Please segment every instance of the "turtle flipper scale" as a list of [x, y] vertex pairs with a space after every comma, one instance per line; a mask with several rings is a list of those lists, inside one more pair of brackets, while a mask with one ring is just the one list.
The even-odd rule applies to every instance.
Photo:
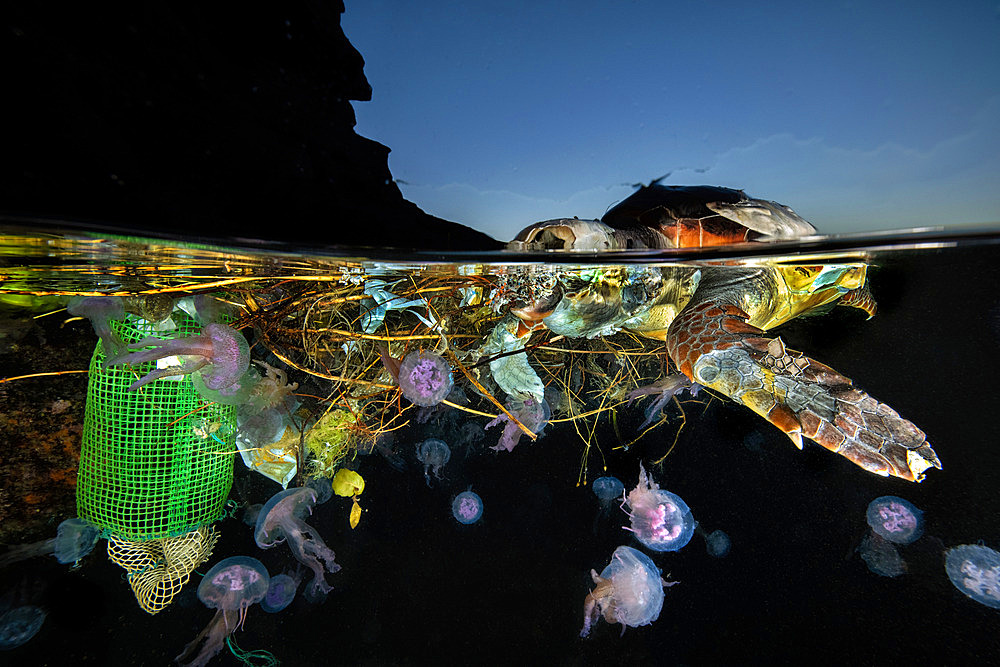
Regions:
[[747, 323], [748, 315], [736, 306], [707, 302], [688, 308], [673, 321], [666, 335], [667, 349], [674, 362], [692, 381], [720, 392], [752, 409], [783, 431], [801, 448], [803, 435], [875, 474], [919, 481], [928, 467], [941, 468], [941, 463], [920, 429], [890, 408], [852, 385], [852, 381], [826, 365], [786, 349], [780, 338], [766, 338], [762, 331]]

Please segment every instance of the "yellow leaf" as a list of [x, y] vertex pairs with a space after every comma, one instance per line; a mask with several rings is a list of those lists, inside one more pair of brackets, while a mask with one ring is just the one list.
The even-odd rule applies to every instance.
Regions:
[[331, 483], [333, 491], [339, 496], [348, 497], [359, 495], [363, 492], [365, 484], [364, 479], [356, 472], [342, 467], [335, 475]]
[[353, 504], [350, 514], [349, 522], [352, 529], [356, 528], [359, 523], [361, 515], [361, 508], [356, 500]]

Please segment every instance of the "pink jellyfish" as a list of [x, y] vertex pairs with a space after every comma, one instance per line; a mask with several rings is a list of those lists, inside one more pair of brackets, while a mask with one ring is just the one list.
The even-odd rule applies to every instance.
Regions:
[[[270, 577], [264, 565], [258, 559], [242, 556], [234, 556], [221, 561], [208, 571], [198, 588], [198, 597], [207, 607], [218, 609], [208, 625], [184, 649], [174, 660], [180, 664], [191, 667], [202, 667], [221, 651], [227, 636], [243, 625], [248, 607], [261, 601], [268, 591]], [[194, 654], [204, 639], [201, 651]]]
[[[249, 367], [249, 347], [244, 336], [232, 328], [222, 324], [213, 323], [205, 326], [201, 335], [168, 340], [152, 337], [147, 337], [137, 342], [129, 344], [127, 348], [138, 351], [117, 355], [107, 361], [107, 365], [138, 364], [179, 355], [189, 357], [182, 365], [153, 370], [128, 387], [132, 390], [162, 377], [191, 374], [197, 371], [204, 386], [211, 390], [219, 390], [231, 386], [242, 378]], [[139, 349], [150, 346], [154, 349]]]
[[679, 496], [662, 489], [649, 476], [640, 463], [640, 474], [638, 484], [628, 495], [625, 502], [630, 508], [631, 527], [624, 527], [636, 535], [637, 539], [649, 548], [658, 551], [677, 551], [688, 543], [694, 533], [696, 523], [688, 506]]
[[664, 597], [664, 587], [672, 586], [680, 582], [666, 582], [660, 576], [661, 572], [648, 556], [628, 546], [619, 546], [614, 552], [611, 561], [598, 576], [596, 570], [591, 570], [591, 576], [596, 586], [585, 598], [584, 623], [580, 636], [587, 637], [592, 626], [602, 615], [609, 624], [621, 623], [623, 633], [626, 626], [637, 627], [650, 624], [657, 619], [661, 611]]

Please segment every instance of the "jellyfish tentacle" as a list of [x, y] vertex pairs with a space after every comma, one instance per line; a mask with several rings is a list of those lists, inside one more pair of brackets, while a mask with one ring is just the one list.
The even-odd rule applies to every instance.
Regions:
[[709, 301], [687, 308], [672, 322], [666, 336], [668, 353], [680, 370], [693, 381], [713, 389], [747, 406], [786, 433], [796, 446], [801, 448], [803, 435], [871, 472], [884, 476], [895, 476], [912, 481], [921, 481], [927, 468], [941, 468], [940, 461], [921, 430], [887, 406], [852, 385], [852, 381], [828, 366], [786, 348], [781, 338], [766, 338], [762, 330], [749, 324], [747, 313], [734, 305]]

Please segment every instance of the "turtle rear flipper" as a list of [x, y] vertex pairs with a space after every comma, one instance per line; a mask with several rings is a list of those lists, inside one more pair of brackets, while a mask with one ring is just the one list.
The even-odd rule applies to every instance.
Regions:
[[912, 481], [921, 481], [927, 468], [941, 468], [941, 463], [921, 430], [893, 410], [852, 385], [852, 381], [826, 365], [786, 349], [780, 338], [767, 339], [761, 330], [746, 323], [748, 315], [736, 306], [706, 302], [682, 312], [670, 326], [666, 338], [669, 354], [680, 369], [693, 381], [722, 393], [752, 409], [783, 431], [801, 449], [803, 435], [875, 474], [898, 477]]

